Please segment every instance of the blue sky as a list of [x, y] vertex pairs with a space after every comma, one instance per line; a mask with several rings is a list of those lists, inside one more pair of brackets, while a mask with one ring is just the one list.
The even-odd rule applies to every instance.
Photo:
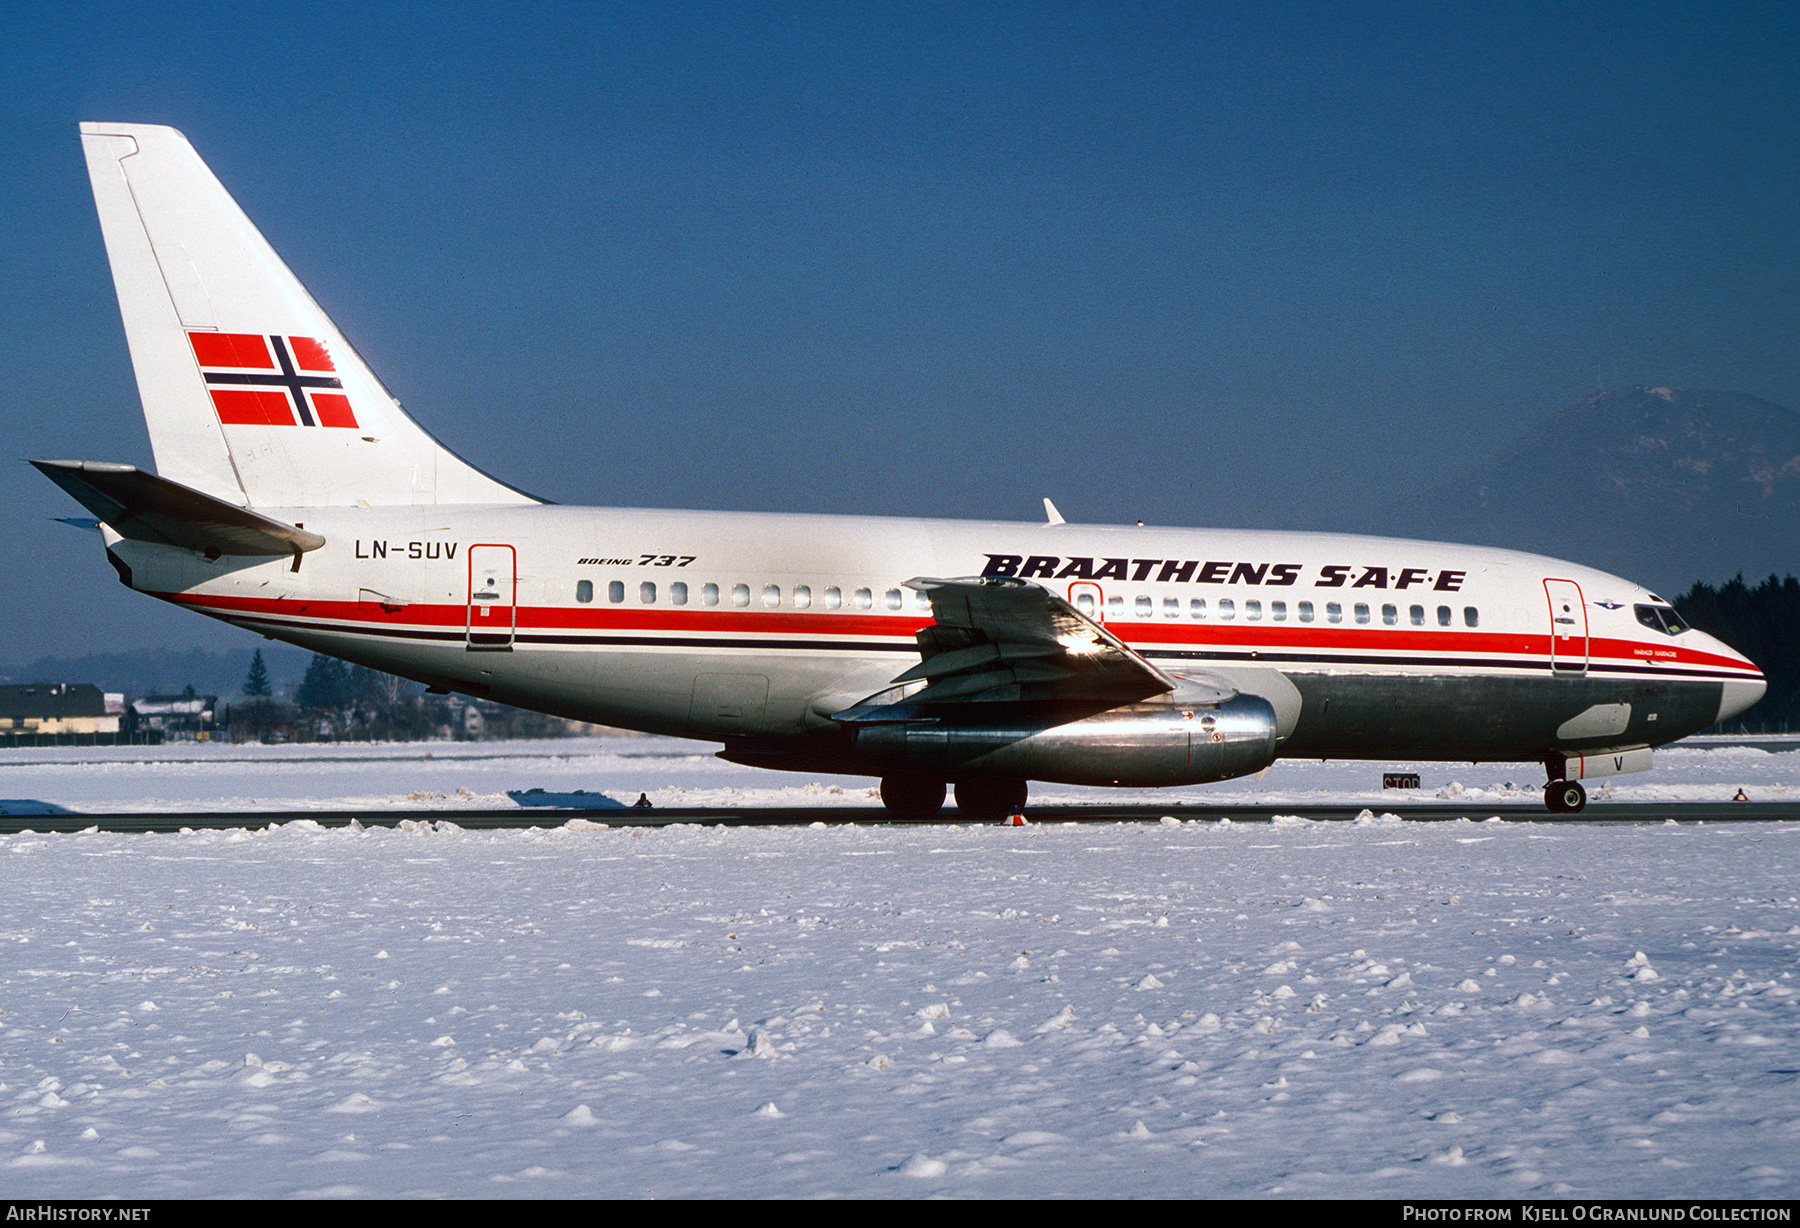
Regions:
[[1729, 388], [1800, 409], [1800, 14], [1781, 4], [385, 5], [72, 5], [9, 17], [0, 131], [0, 288], [11, 393], [0, 405], [19, 466], [5, 560], [26, 598], [0, 643], [0, 662], [142, 644], [255, 644], [251, 637], [165, 610], [119, 589], [92, 539], [46, 520], [79, 511], [21, 463], [31, 456], [150, 460], [74, 126], [86, 118], [179, 127], [415, 417], [482, 468], [560, 502], [1036, 519], [1046, 493], [1074, 520], [1372, 529], [1395, 494], [1434, 486], [1603, 383]]

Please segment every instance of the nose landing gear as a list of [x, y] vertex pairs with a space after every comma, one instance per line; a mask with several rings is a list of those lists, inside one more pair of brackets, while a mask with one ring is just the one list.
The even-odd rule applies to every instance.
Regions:
[[1546, 786], [1544, 795], [1546, 807], [1552, 812], [1571, 814], [1579, 812], [1584, 808], [1587, 800], [1585, 790], [1579, 781], [1567, 780], [1551, 780]]

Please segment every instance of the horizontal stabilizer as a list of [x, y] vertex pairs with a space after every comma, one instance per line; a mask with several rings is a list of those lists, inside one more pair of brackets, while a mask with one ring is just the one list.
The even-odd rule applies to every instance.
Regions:
[[208, 555], [279, 556], [314, 551], [326, 542], [322, 536], [229, 503], [130, 465], [91, 461], [49, 460], [30, 462], [123, 538], [192, 549]]

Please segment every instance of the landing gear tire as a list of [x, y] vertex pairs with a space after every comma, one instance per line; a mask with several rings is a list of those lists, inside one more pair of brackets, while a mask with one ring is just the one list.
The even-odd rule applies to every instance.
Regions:
[[892, 775], [882, 778], [879, 791], [883, 805], [894, 818], [926, 820], [939, 812], [946, 798], [947, 788], [945, 781], [913, 775]]
[[1572, 814], [1582, 811], [1587, 800], [1584, 788], [1578, 781], [1550, 781], [1545, 790], [1545, 804], [1551, 812]]
[[1023, 808], [1028, 797], [1028, 786], [1025, 780], [998, 778], [979, 778], [960, 782], [955, 785], [955, 799], [958, 810], [968, 817], [980, 819], [999, 819], [1007, 817]]

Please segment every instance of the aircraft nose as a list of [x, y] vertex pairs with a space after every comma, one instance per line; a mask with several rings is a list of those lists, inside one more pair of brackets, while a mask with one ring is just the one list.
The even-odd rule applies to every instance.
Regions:
[[1742, 663], [1747, 669], [1744, 676], [1723, 682], [1717, 721], [1722, 722], [1737, 716], [1755, 705], [1766, 694], [1767, 686], [1765, 677], [1749, 659], [1715, 637], [1707, 636], [1717, 653]]
[[1759, 675], [1755, 680], [1734, 680], [1723, 683], [1717, 722], [1723, 722], [1749, 709], [1763, 697], [1767, 688], [1766, 680]]

